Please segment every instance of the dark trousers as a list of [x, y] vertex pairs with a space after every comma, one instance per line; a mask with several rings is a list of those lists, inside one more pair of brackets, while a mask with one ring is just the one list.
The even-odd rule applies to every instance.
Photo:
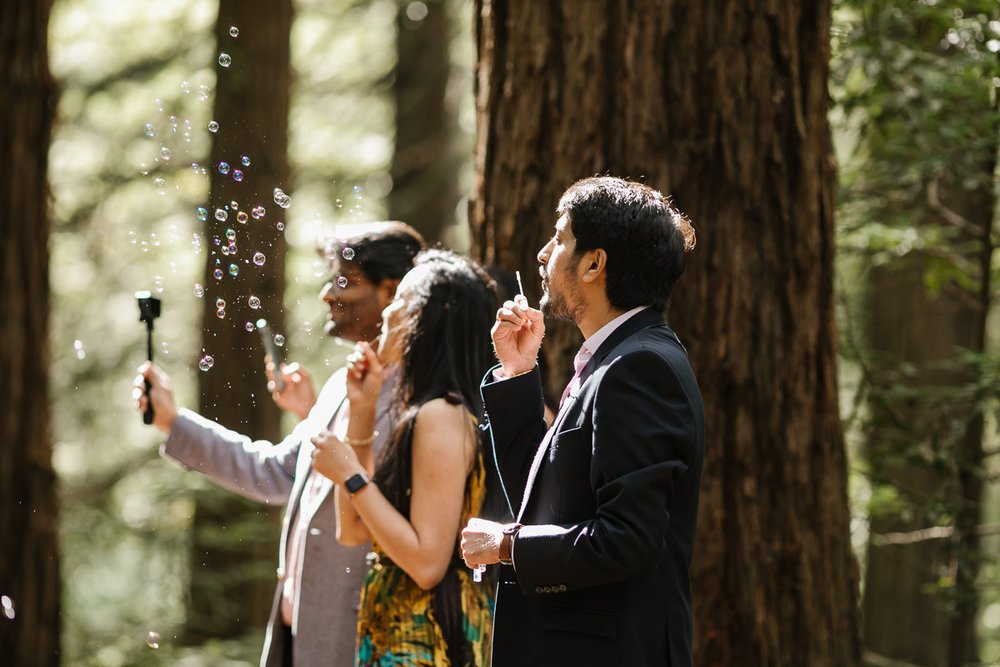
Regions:
[[286, 667], [293, 667], [293, 637], [291, 627], [283, 624], [283, 653], [282, 664]]

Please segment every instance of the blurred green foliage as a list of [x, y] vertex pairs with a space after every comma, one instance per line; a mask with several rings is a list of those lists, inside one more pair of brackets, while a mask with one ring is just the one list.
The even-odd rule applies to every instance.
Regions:
[[[939, 0], [840, 0], [835, 3], [830, 89], [834, 100], [831, 117], [839, 166], [840, 191], [837, 204], [839, 318], [842, 327], [841, 373], [846, 433], [852, 460], [851, 498], [855, 520], [855, 547], [863, 562], [870, 516], [920, 513], [933, 523], [951, 526], [955, 507], [943, 494], [930, 497], [918, 508], [901, 499], [897, 489], [872, 475], [873, 463], [865, 460], [864, 435], [873, 418], [869, 406], [878, 404], [880, 419], [893, 420], [894, 406], [917, 404], [929, 407], [916, 424], [902, 417], [890, 425], [911, 445], [892, 452], [891, 456], [920, 464], [945, 476], [956, 472], [952, 450], [975, 412], [985, 417], [984, 450], [995, 453], [1000, 443], [1000, 378], [997, 374], [1000, 322], [995, 306], [989, 313], [985, 351], [956, 350], [953, 360], [938, 363], [939, 369], [965, 373], [969, 381], [953, 386], [917, 387], [913, 380], [914, 368], [903, 362], [873, 386], [869, 371], [879, 361], [866, 346], [862, 335], [867, 271], [919, 255], [924, 266], [923, 281], [929, 298], [937, 298], [947, 289], [973, 300], [984, 277], [971, 258], [983, 247], [958, 226], [919, 223], [933, 207], [927, 192], [939, 183], [960, 201], [963, 193], [997, 192], [996, 174], [982, 158], [993, 159], [1000, 122], [996, 101], [1000, 83], [1000, 7], [994, 0], [950, 2]], [[1000, 537], [988, 528], [1000, 522], [999, 457], [987, 455], [984, 470], [982, 566], [979, 576], [981, 657], [987, 664], [1000, 664], [1000, 566], [994, 556], [1000, 551]], [[994, 304], [1000, 283], [1000, 254], [994, 251], [987, 281]], [[938, 588], [953, 589], [955, 581], [942, 578]], [[989, 241], [997, 244], [995, 220]]]

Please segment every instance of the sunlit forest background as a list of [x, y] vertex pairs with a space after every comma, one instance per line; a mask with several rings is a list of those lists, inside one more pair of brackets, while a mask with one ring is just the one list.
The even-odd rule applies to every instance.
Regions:
[[[268, 108], [275, 96], [239, 88], [260, 64], [254, 43], [269, 17], [241, 16], [238, 2], [222, 15], [218, 0], [135, 1], [55, 0], [48, 23], [49, 65], [59, 90], [48, 163], [52, 225], [49, 243], [52, 461], [58, 481], [58, 536], [61, 579], [60, 663], [64, 665], [249, 665], [257, 662], [274, 576], [278, 515], [257, 508], [211, 504], [226, 494], [159, 456], [160, 433], [144, 425], [130, 398], [135, 369], [146, 358], [146, 334], [132, 293], [145, 288], [162, 300], [162, 315], [154, 325], [154, 359], [171, 374], [180, 404], [199, 408], [199, 382], [224, 372], [223, 359], [254, 369], [245, 389], [262, 405], [271, 402], [264, 385], [256, 319], [271, 319], [282, 354], [311, 370], [317, 384], [342, 363], [349, 347], [322, 334], [326, 310], [316, 297], [328, 269], [316, 251], [317, 240], [335, 226], [397, 216], [414, 223], [430, 240], [462, 252], [477, 252], [469, 213], [475, 175], [477, 8], [471, 0], [295, 0], [289, 38], [286, 174], [267, 153], [272, 136], [251, 142], [215, 98], [229, 85], [240, 91], [239, 105]], [[837, 165], [835, 283], [840, 417], [847, 450], [851, 545], [857, 560], [864, 665], [1000, 665], [1000, 329], [995, 301], [1000, 278], [996, 161], [1000, 140], [1000, 5], [994, 0], [836, 0], [831, 12], [828, 115]], [[202, 317], [214, 314], [238, 330], [224, 342], [203, 334]], [[408, 169], [405, 142], [435, 141], [433, 158]], [[264, 604], [224, 603], [230, 586], [258, 586]], [[215, 609], [198, 605], [192, 579], [222, 599]], [[234, 555], [221, 565], [199, 567], [212, 544]], [[232, 521], [196, 521], [200, 504], [234, 516]], [[272, 295], [253, 281], [273, 270], [280, 274], [280, 291]], [[5, 597], [0, 625], [13, 622], [23, 601]], [[205, 261], [226, 254], [228, 227], [241, 244], [214, 269]], [[400, 99], [431, 109], [407, 117]], [[711, 236], [713, 220], [694, 220], [702, 236]], [[436, 76], [429, 102], [418, 91]], [[244, 237], [255, 224], [272, 236]], [[287, 414], [279, 422], [283, 434], [295, 424]], [[244, 359], [233, 345], [255, 350]]]

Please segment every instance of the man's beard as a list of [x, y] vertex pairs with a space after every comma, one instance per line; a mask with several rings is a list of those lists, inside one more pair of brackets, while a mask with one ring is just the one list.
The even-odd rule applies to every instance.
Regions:
[[584, 308], [577, 285], [571, 274], [567, 273], [565, 283], [564, 294], [554, 294], [549, 289], [549, 280], [547, 275], [543, 274], [542, 279], [543, 292], [539, 306], [542, 314], [546, 317], [577, 322]]

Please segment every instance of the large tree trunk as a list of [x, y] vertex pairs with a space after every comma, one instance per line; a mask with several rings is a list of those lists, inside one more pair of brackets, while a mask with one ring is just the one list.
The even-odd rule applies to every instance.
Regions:
[[447, 92], [451, 70], [449, 55], [450, 38], [448, 0], [427, 0], [421, 8], [420, 3], [401, 3], [397, 15], [397, 63], [394, 71], [393, 90], [395, 102], [395, 146], [391, 169], [393, 186], [388, 199], [390, 218], [404, 221], [416, 228], [431, 244], [442, 240], [443, 232], [454, 224], [456, 207], [459, 199], [457, 178], [460, 163], [454, 149], [454, 136], [457, 131], [454, 104], [448, 99]]
[[[551, 232], [558, 194], [575, 179], [604, 172], [641, 179], [671, 195], [700, 231], [700, 241], [671, 308], [671, 321], [688, 347], [704, 393], [709, 438], [694, 568], [696, 661], [704, 665], [846, 666], [859, 664], [856, 564], [850, 548], [845, 453], [837, 406], [835, 328], [833, 302], [833, 162], [827, 121], [830, 2], [719, 0], [697, 3], [656, 0], [546, 2], [478, 0], [477, 138], [475, 199], [471, 207], [476, 251], [482, 259], [532, 274], [535, 253]], [[558, 397], [579, 338], [565, 326], [546, 337], [546, 353], [553, 367], [546, 389]], [[538, 280], [527, 281], [528, 299], [537, 304]]]
[[53, 470], [48, 388], [49, 357], [48, 332], [50, 296], [48, 247], [50, 227], [47, 173], [49, 144], [57, 92], [48, 65], [48, 22], [52, 1], [0, 3], [0, 99], [4, 100], [0, 117], [0, 310], [0, 406], [5, 410], [0, 425], [0, 544], [0, 655], [5, 663], [26, 667], [59, 665], [60, 595], [61, 590], [58, 551], [56, 478]]
[[[211, 150], [212, 177], [206, 227], [209, 251], [204, 282], [203, 353], [214, 357], [214, 367], [199, 374], [200, 410], [203, 415], [250, 436], [274, 441], [280, 438], [279, 412], [267, 392], [262, 348], [258, 334], [246, 325], [264, 316], [275, 334], [284, 331], [283, 295], [286, 246], [282, 229], [286, 211], [274, 202], [273, 188], [288, 190], [287, 130], [290, 78], [289, 38], [293, 12], [290, 0], [221, 0], [216, 28], [218, 50], [231, 56], [229, 68], [219, 65], [214, 114], [219, 126]], [[190, 640], [210, 636], [233, 636], [264, 625], [273, 598], [275, 555], [277, 548], [277, 514], [215, 488], [199, 493], [195, 515], [192, 554], [191, 598], [187, 628]], [[226, 254], [228, 229], [235, 231], [236, 254]], [[224, 223], [214, 218], [216, 208], [229, 212]], [[228, 176], [218, 172], [221, 161], [231, 165]], [[266, 214], [258, 219], [252, 212], [257, 205], [265, 208]], [[225, 300], [224, 316], [219, 316], [216, 301]], [[265, 255], [263, 266], [252, 260], [257, 252]], [[236, 168], [245, 174], [241, 183], [234, 178]], [[251, 296], [260, 300], [259, 310], [250, 305]], [[244, 155], [250, 158], [250, 166], [241, 164]], [[239, 30], [237, 38], [230, 34], [231, 26]], [[231, 276], [230, 267], [237, 267], [239, 275]], [[238, 202], [238, 210], [231, 209], [230, 201]]]

